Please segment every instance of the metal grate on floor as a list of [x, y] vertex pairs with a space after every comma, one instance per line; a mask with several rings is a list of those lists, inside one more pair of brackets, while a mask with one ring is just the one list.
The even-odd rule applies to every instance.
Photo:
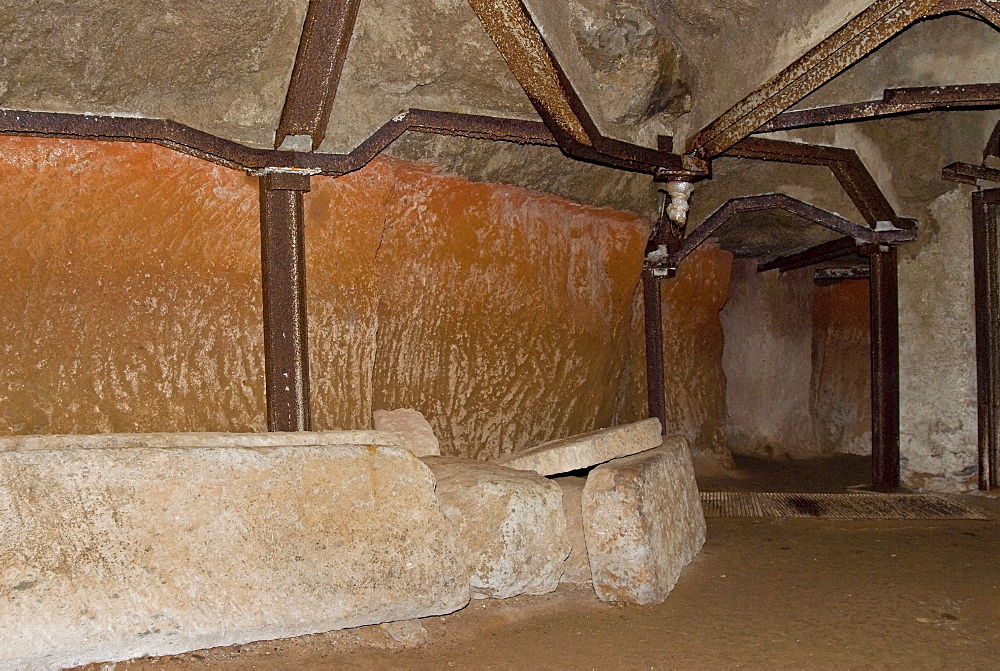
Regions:
[[840, 494], [810, 493], [707, 492], [701, 492], [701, 499], [705, 516], [710, 518], [800, 518], [835, 519], [951, 519], [984, 520], [989, 518], [975, 510], [943, 496], [924, 494], [899, 494], [853, 493]]

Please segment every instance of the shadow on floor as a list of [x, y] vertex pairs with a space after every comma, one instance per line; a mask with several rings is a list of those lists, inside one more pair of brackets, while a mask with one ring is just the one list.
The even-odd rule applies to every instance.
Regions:
[[736, 469], [696, 469], [698, 486], [701, 491], [793, 492], [798, 493], [839, 493], [866, 486], [871, 483], [871, 461], [869, 456], [845, 455], [834, 455], [798, 460], [765, 458], [746, 455], [733, 454]]

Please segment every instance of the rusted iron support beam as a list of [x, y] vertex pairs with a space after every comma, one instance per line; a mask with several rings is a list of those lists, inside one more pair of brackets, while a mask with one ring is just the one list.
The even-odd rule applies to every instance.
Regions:
[[303, 135], [311, 138], [311, 149], [318, 149], [325, 135], [361, 0], [310, 0], [303, 26], [292, 74], [275, 138], [275, 148], [281, 147], [287, 137]]
[[266, 172], [260, 176], [261, 245], [267, 424], [269, 431], [307, 431], [311, 428], [304, 234], [303, 194], [309, 190], [310, 178], [306, 174], [282, 172]]
[[912, 227], [915, 223], [911, 220], [900, 218], [896, 213], [861, 160], [854, 150], [755, 137], [743, 139], [726, 152], [726, 156], [808, 165], [828, 167], [871, 228], [875, 227], [878, 221], [887, 221], [900, 228]]
[[469, 0], [472, 7], [541, 118], [565, 153], [574, 158], [622, 169], [653, 174], [659, 169], [672, 171], [680, 174], [705, 175], [708, 167], [699, 159], [628, 143], [604, 136], [597, 127], [522, 0]]
[[823, 285], [831, 284], [846, 280], [869, 280], [871, 276], [870, 269], [867, 265], [862, 267], [838, 268], [820, 268], [815, 271], [813, 279], [815, 283]]
[[682, 260], [704, 242], [717, 230], [738, 215], [750, 212], [770, 210], [783, 210], [862, 242], [883, 244], [904, 242], [915, 239], [916, 231], [911, 228], [903, 229], [884, 225], [874, 229], [859, 225], [838, 215], [782, 194], [763, 194], [732, 199], [723, 204], [689, 235], [684, 240], [677, 251], [667, 256], [659, 265], [666, 268], [675, 269]]
[[249, 170], [263, 169], [268, 167], [314, 169], [325, 175], [340, 175], [359, 170], [405, 132], [415, 132], [461, 136], [479, 139], [549, 146], [558, 145], [543, 123], [475, 115], [414, 109], [401, 113], [385, 124], [370, 137], [348, 154], [330, 154], [253, 148], [168, 120], [8, 110], [0, 110], [0, 134], [139, 142], [153, 143], [227, 167]]
[[782, 112], [759, 127], [754, 133], [770, 132], [912, 113], [952, 109], [987, 108], [1000, 106], [1000, 83], [950, 86], [886, 89], [883, 98], [879, 100]]
[[984, 181], [1000, 183], [1000, 170], [982, 166], [978, 166], [964, 163], [953, 163], [942, 169], [942, 178], [949, 181], [974, 185], [978, 185], [980, 181]]
[[707, 159], [721, 154], [765, 123], [846, 69], [916, 21], [929, 15], [941, 0], [877, 0], [766, 83], [751, 93], [691, 138], [686, 147], [686, 152]]
[[1000, 121], [995, 126], [987, 143], [984, 149], [983, 156], [983, 160], [984, 162], [990, 157], [1000, 158]]
[[872, 486], [879, 490], [894, 490], [900, 486], [900, 458], [899, 430], [900, 426], [897, 255], [894, 246], [878, 246], [870, 252], [870, 312], [872, 433]]
[[1000, 265], [1000, 247], [998, 237], [997, 223], [1000, 219], [1000, 189], [973, 192], [973, 253], [975, 300], [977, 376], [979, 489], [990, 490], [1000, 486], [1000, 478], [997, 446], [1000, 442], [1000, 363]]
[[947, 13], [959, 13], [972, 18], [979, 18], [1000, 30], [1000, 5], [994, 0], [941, 0], [931, 13], [935, 15]]
[[781, 273], [802, 268], [843, 257], [858, 252], [857, 242], [854, 238], [845, 236], [832, 241], [815, 246], [797, 253], [776, 258], [765, 263], [758, 264], [757, 273], [764, 272], [771, 270], [777, 270]]
[[659, 418], [663, 432], [667, 432], [664, 380], [664, 356], [662, 323], [660, 278], [654, 275], [652, 270], [644, 269], [642, 275], [645, 329], [645, 349], [647, 381], [647, 393], [649, 416]]

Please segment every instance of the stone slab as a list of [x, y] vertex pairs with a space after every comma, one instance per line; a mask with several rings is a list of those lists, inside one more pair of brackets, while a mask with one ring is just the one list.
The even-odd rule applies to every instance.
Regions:
[[637, 455], [613, 460], [596, 468], [589, 473], [582, 497], [583, 523], [595, 591], [601, 600], [651, 604], [663, 601], [675, 585], [683, 567], [693, 559], [704, 544], [706, 527], [687, 442], [681, 437], [667, 437], [659, 448]]
[[592, 578], [591, 569], [588, 556], [582, 518], [582, 497], [586, 481], [586, 477], [572, 476], [566, 476], [551, 479], [562, 489], [562, 496], [563, 506], [571, 548], [571, 552], [564, 565], [564, 571], [560, 581], [564, 583], [579, 584], [591, 583]]
[[161, 448], [267, 448], [293, 446], [326, 446], [349, 445], [399, 446], [399, 438], [394, 434], [382, 431], [361, 430], [354, 431], [283, 432], [249, 433], [200, 432], [124, 433], [77, 435], [17, 435], [0, 437], [0, 452], [46, 450], [82, 449]]
[[473, 598], [505, 598], [523, 594], [545, 594], [557, 588], [570, 547], [559, 486], [540, 476], [479, 461], [450, 457], [429, 457], [422, 460], [434, 471], [437, 482], [437, 493], [443, 512], [455, 526], [468, 555], [468, 562], [473, 568], [471, 584]]
[[430, 424], [419, 411], [412, 409], [398, 409], [394, 410], [376, 410], [373, 414], [375, 430], [393, 433], [399, 438], [401, 446], [406, 447], [417, 457], [432, 456], [437, 456], [441, 455], [439, 442]]
[[433, 474], [405, 449], [385, 446], [308, 447], [263, 450], [232, 448], [153, 449], [149, 448], [6, 452], [0, 455], [0, 668], [47, 669], [302, 635], [355, 626], [444, 614], [462, 607], [469, 601], [469, 571], [455, 533], [436, 502]]
[[542, 475], [553, 475], [583, 469], [620, 457], [634, 454], [659, 446], [662, 439], [662, 429], [658, 419], [651, 418], [634, 423], [613, 427], [548, 442], [523, 452], [499, 458], [494, 463], [521, 470], [532, 470]]

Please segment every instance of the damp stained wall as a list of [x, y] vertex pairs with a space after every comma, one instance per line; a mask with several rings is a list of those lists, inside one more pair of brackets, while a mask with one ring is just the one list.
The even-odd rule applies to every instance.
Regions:
[[683, 435], [695, 451], [717, 455], [723, 464], [732, 464], [726, 434], [726, 396], [727, 380], [723, 365], [724, 335], [720, 312], [729, 300], [733, 256], [709, 243], [698, 248], [681, 262], [676, 278], [661, 281], [661, 309], [663, 320], [665, 375], [664, 385], [669, 432]]
[[804, 269], [782, 273], [775, 271], [757, 273], [757, 259], [739, 258], [733, 262], [730, 298], [721, 314], [725, 343], [722, 361], [726, 376], [727, 435], [732, 452], [778, 457], [814, 456], [818, 451], [809, 404], [812, 378], [812, 270]]
[[[514, 187], [472, 183], [408, 161], [382, 160], [343, 178], [315, 178], [305, 199], [308, 295], [314, 427], [318, 429], [369, 427], [372, 408], [410, 406], [426, 413], [447, 452], [485, 458], [553, 438], [612, 424], [621, 393], [634, 393], [623, 379], [648, 223], [632, 214], [584, 206]], [[0, 139], [0, 246], [5, 261], [0, 280], [0, 433], [83, 433], [135, 431], [264, 431], [263, 369], [257, 188], [254, 178], [152, 145], [8, 137]]]
[[831, 285], [815, 287], [813, 291], [812, 390], [810, 404], [818, 450], [823, 453], [843, 453], [866, 455], [871, 453], [870, 331], [869, 280], [845, 280]]

